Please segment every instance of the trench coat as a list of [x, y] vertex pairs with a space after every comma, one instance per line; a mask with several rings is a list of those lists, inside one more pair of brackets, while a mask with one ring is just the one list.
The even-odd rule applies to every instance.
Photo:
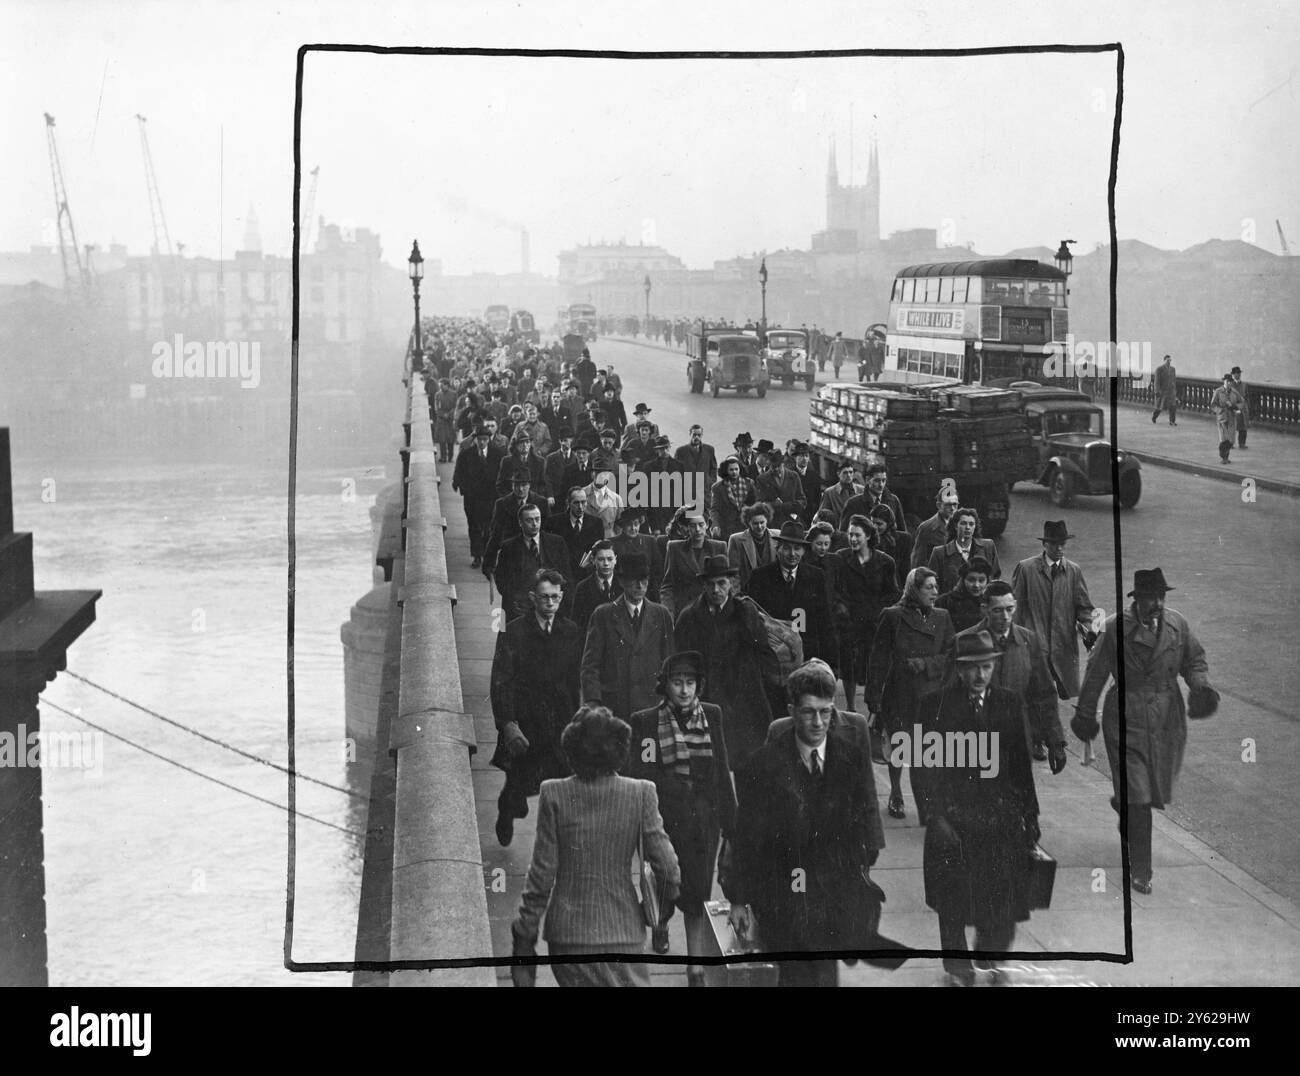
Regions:
[[[945, 610], [934, 608], [926, 619], [913, 607], [897, 604], [884, 609], [877, 624], [868, 662], [864, 696], [870, 709], [882, 715], [885, 729], [889, 732], [911, 728], [919, 698], [940, 689], [947, 678], [955, 654], [955, 634], [951, 619]], [[907, 662], [912, 658], [919, 658], [924, 663], [920, 671], [910, 672]]]
[[[1187, 720], [1183, 697], [1176, 681], [1180, 675], [1191, 688], [1208, 687], [1208, 665], [1204, 650], [1181, 613], [1165, 607], [1156, 637], [1138, 621], [1132, 606], [1120, 618], [1112, 614], [1092, 652], [1077, 707], [1080, 714], [1093, 715], [1103, 687], [1115, 673], [1117, 657], [1116, 630], [1124, 631], [1126, 752], [1128, 795], [1130, 804], [1162, 808], [1172, 801], [1174, 784], [1182, 763], [1187, 735]], [[1105, 698], [1101, 722], [1116, 796], [1120, 794], [1120, 753], [1118, 684], [1112, 684]]]
[[1236, 390], [1230, 387], [1220, 386], [1212, 395], [1209, 406], [1216, 419], [1220, 441], [1232, 441], [1236, 438], [1237, 423], [1243, 404], [1242, 398]]
[[672, 616], [664, 606], [647, 600], [642, 603], [640, 631], [634, 631], [626, 602], [620, 599], [597, 607], [593, 611], [588, 625], [581, 667], [581, 695], [584, 705], [599, 701], [621, 719], [628, 720], [632, 713], [658, 703], [654, 685], [659, 670], [666, 658], [675, 652], [673, 644], [674, 632]]
[[[925, 769], [925, 784], [929, 815], [923, 855], [923, 873], [926, 904], [943, 915], [964, 916], [964, 923], [988, 930], [1029, 918], [1028, 851], [1039, 834], [1039, 813], [1028, 747], [1023, 732], [1025, 720], [1021, 700], [1012, 692], [991, 685], [986, 691], [982, 716], [977, 723], [964, 686], [959, 683], [920, 700], [916, 716], [924, 729], [945, 734], [998, 733], [998, 769], [995, 777], [982, 776], [978, 766], [962, 767], [947, 765]], [[960, 838], [959, 848], [945, 846], [935, 823], [945, 818]]]
[[1062, 572], [1054, 577], [1050, 574], [1045, 556], [1041, 555], [1017, 562], [1011, 581], [1017, 608], [1014, 622], [1036, 633], [1046, 648], [1050, 669], [1057, 684], [1059, 698], [1067, 699], [1079, 693], [1078, 624], [1090, 625], [1093, 608], [1081, 568], [1074, 562], [1062, 557]]
[[712, 898], [713, 875], [721, 833], [730, 833], [735, 820], [736, 802], [730, 771], [721, 709], [714, 704], [702, 703], [711, 742], [712, 758], [691, 757], [689, 780], [664, 763], [659, 751], [659, 706], [640, 710], [631, 715], [632, 738], [626, 775], [655, 783], [664, 827], [676, 853], [681, 871], [681, 893], [675, 904], [685, 912], [702, 912], [702, 904]]
[[721, 612], [715, 615], [709, 611], [705, 596], [701, 593], [676, 616], [675, 635], [678, 649], [700, 651], [705, 661], [704, 683], [699, 694], [702, 700], [721, 707], [728, 744], [728, 756], [733, 771], [739, 770], [762, 744], [773, 717], [764, 684], [766, 672], [775, 672], [777, 666], [760, 613], [752, 601], [742, 597], [730, 597]]
[[[800, 757], [793, 726], [758, 751], [737, 775], [738, 810], [731, 872], [724, 887], [729, 901], [753, 905], [766, 950], [817, 952], [874, 948], [878, 943], [879, 899], [869, 876], [869, 865], [884, 842], [878, 821], [878, 806], [867, 777], [870, 764], [863, 749], [838, 728], [828, 731], [821, 787], [816, 789]], [[791, 884], [798, 871], [802, 886]]]
[[1154, 372], [1153, 381], [1155, 405], [1160, 409], [1176, 409], [1178, 405], [1177, 390], [1177, 376], [1176, 369], [1171, 363], [1168, 367], [1162, 364]]

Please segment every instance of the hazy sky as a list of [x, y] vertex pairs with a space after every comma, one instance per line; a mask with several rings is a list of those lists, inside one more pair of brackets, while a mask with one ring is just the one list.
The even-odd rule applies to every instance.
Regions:
[[[697, 268], [740, 253], [808, 245], [810, 233], [823, 227], [827, 139], [836, 136], [841, 179], [865, 176], [869, 136], [877, 135], [882, 163], [882, 230], [930, 226], [985, 253], [1076, 238], [1084, 252], [1106, 237], [1106, 188], [1116, 75], [1115, 54], [959, 58], [637, 61], [334, 54], [309, 56], [304, 79], [303, 164], [322, 167], [316, 213], [380, 232], [386, 262], [402, 265], [413, 236], [451, 272], [519, 268], [518, 222], [530, 229], [533, 269], [554, 273], [556, 252], [586, 239], [653, 239]], [[0, 0], [0, 144], [5, 147], [0, 251], [55, 239], [43, 112], [53, 112], [79, 240], [147, 251], [152, 236], [135, 113], [147, 115], [152, 152], [172, 237], [193, 253], [230, 252], [242, 239], [246, 207], [256, 206], [265, 250], [287, 253], [291, 244], [294, 51], [303, 42], [646, 50], [896, 48], [1123, 42], [1126, 52], [1124, 117], [1117, 198], [1119, 236], [1179, 249], [1212, 237], [1243, 238], [1243, 220], [1254, 221], [1260, 246], [1277, 251], [1275, 217], [1300, 248], [1300, 153], [1297, 86], [1300, 4], [1224, 2], [1042, 4], [924, 2], [805, 4], [386, 4], [382, 10], [334, 3], [119, 3], [64, 0]]]

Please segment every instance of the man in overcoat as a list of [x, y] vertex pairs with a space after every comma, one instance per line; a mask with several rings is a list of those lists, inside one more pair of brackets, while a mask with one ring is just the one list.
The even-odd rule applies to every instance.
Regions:
[[703, 426], [694, 423], [689, 429], [690, 442], [675, 449], [674, 456], [686, 472], [703, 476], [705, 503], [702, 507], [707, 513], [709, 494], [718, 475], [718, 465], [714, 446], [703, 442]]
[[657, 675], [666, 658], [674, 652], [674, 629], [672, 616], [665, 607], [646, 598], [650, 569], [649, 561], [644, 555], [630, 554], [615, 565], [615, 579], [624, 591], [620, 599], [598, 607], [591, 614], [582, 658], [581, 675], [581, 701], [587, 705], [599, 704], [607, 706], [616, 716], [626, 720], [635, 712], [659, 704], [654, 687]]
[[1156, 422], [1162, 410], [1169, 410], [1169, 426], [1177, 426], [1176, 417], [1178, 406], [1176, 369], [1172, 364], [1170, 355], [1166, 354], [1163, 358], [1162, 365], [1156, 368], [1153, 377], [1153, 386], [1155, 405], [1152, 415], [1152, 424]]
[[604, 538], [604, 528], [599, 519], [587, 513], [588, 495], [585, 488], [575, 487], [567, 490], [566, 510], [551, 515], [544, 523], [544, 531], [562, 538], [568, 550], [571, 572], [570, 579], [580, 581], [590, 574], [590, 566], [582, 566], [582, 561], [595, 543]]
[[577, 626], [557, 614], [563, 597], [564, 579], [558, 572], [543, 570], [536, 572], [528, 590], [530, 609], [523, 615], [510, 621], [497, 637], [490, 682], [490, 696], [498, 740], [491, 764], [506, 771], [506, 781], [498, 799], [496, 834], [502, 846], [512, 841], [514, 820], [528, 816], [528, 797], [537, 795], [542, 781], [570, 773], [560, 745], [561, 733], [579, 706], [578, 682], [582, 643]]
[[771, 505], [773, 512], [772, 520], [777, 527], [790, 518], [800, 518], [806, 507], [806, 497], [802, 483], [792, 464], [780, 450], [774, 449], [767, 454], [771, 468], [759, 476], [755, 483], [756, 498]]
[[624, 507], [616, 518], [617, 533], [611, 540], [616, 557], [621, 560], [630, 553], [642, 553], [648, 558], [650, 565], [650, 583], [647, 596], [650, 600], [668, 606], [671, 612], [676, 612], [668, 601], [660, 598], [660, 590], [664, 577], [663, 560], [654, 536], [641, 533], [641, 527], [645, 517], [644, 509], [637, 507]]
[[[1060, 699], [1067, 700], [1079, 693], [1079, 635], [1081, 630], [1088, 645], [1096, 638], [1092, 626], [1093, 608], [1082, 569], [1063, 555], [1067, 541], [1071, 538], [1064, 520], [1045, 522], [1042, 536], [1043, 552], [1038, 556], [1020, 561], [1014, 569], [1011, 582], [1017, 609], [1016, 622], [1034, 632], [1046, 647], [1049, 665]], [[1033, 757], [1041, 761], [1046, 755], [1046, 746], [1036, 740]]]
[[[936, 513], [918, 525], [912, 549], [910, 563], [911, 568], [927, 566], [932, 550], [937, 546], [942, 546], [948, 542], [948, 523], [960, 505], [960, 498], [954, 485], [943, 485], [936, 495]], [[895, 518], [895, 528], [903, 526], [903, 521]]]
[[720, 706], [727, 731], [729, 755], [733, 770], [739, 769], [762, 743], [773, 716], [763, 684], [766, 676], [777, 674], [778, 666], [760, 613], [753, 600], [732, 594], [737, 571], [723, 554], [707, 555], [698, 577], [703, 591], [676, 615], [675, 636], [679, 649], [700, 651], [706, 661], [704, 700]]
[[[667, 484], [672, 475], [682, 475], [684, 471], [682, 464], [668, 453], [672, 442], [666, 435], [660, 435], [653, 440], [654, 456], [639, 463], [636, 470], [647, 477], [651, 489], [660, 489], [667, 493], [669, 488]], [[661, 533], [666, 530], [677, 508], [682, 506], [686, 497], [685, 483], [679, 479], [680, 498], [672, 498], [666, 503], [650, 505], [647, 514], [647, 521], [650, 529], [655, 533]], [[678, 499], [678, 503], [671, 502]]]
[[472, 442], [463, 444], [457, 458], [453, 474], [452, 489], [462, 495], [468, 526], [473, 569], [481, 567], [496, 498], [495, 480], [503, 454], [500, 450], [491, 446], [491, 433], [481, 425], [474, 430]]
[[495, 558], [493, 578], [508, 618], [522, 616], [530, 606], [529, 589], [537, 572], [542, 569], [553, 569], [564, 578], [567, 586], [572, 584], [573, 576], [565, 543], [559, 536], [542, 532], [540, 507], [528, 503], [518, 510], [519, 534], [503, 542]]
[[519, 510], [526, 504], [535, 505], [543, 516], [547, 510], [547, 499], [531, 491], [531, 473], [521, 468], [512, 479], [512, 493], [497, 500], [493, 505], [487, 539], [481, 565], [484, 574], [490, 577], [495, 570], [496, 561], [502, 544], [520, 533]]
[[1237, 430], [1239, 418], [1244, 402], [1240, 395], [1236, 390], [1232, 373], [1225, 373], [1222, 377], [1222, 384], [1214, 392], [1208, 405], [1216, 419], [1219, 442], [1218, 449], [1221, 463], [1230, 463], [1230, 453]]
[[1248, 390], [1242, 379], [1242, 372], [1240, 366], [1234, 366], [1230, 371], [1232, 378], [1232, 386], [1237, 393], [1240, 400], [1239, 409], [1236, 415], [1237, 448], [1243, 450], [1247, 448], [1247, 435], [1250, 415]]
[[[1181, 766], [1187, 735], [1186, 717], [1209, 717], [1217, 707], [1218, 695], [1209, 684], [1206, 655], [1185, 617], [1163, 604], [1166, 593], [1172, 590], [1159, 568], [1135, 571], [1131, 606], [1120, 616], [1110, 616], [1091, 655], [1071, 729], [1087, 743], [1097, 736], [1096, 708], [1102, 689], [1117, 670], [1117, 634], [1123, 632], [1128, 832], [1133, 889], [1147, 895], [1152, 889], [1152, 808], [1163, 809], [1172, 801], [1174, 785]], [[1112, 807], [1119, 811], [1121, 786], [1118, 682], [1106, 694], [1101, 721], [1114, 788]], [[1187, 709], [1177, 683], [1181, 675], [1192, 692]]]
[[823, 493], [823, 483], [817, 468], [810, 465], [810, 447], [804, 442], [797, 442], [793, 451], [794, 469], [802, 484], [805, 496], [805, 503], [801, 519], [805, 526], [810, 526], [814, 516], [820, 505]]
[[[748, 935], [755, 919], [766, 951], [820, 953], [876, 947], [881, 895], [868, 874], [885, 842], [866, 749], [834, 723], [835, 675], [819, 662], [796, 669], [786, 684], [793, 725], [757, 750], [737, 774], [737, 812], [732, 867], [722, 884], [732, 907], [732, 923], [740, 935]], [[778, 986], [837, 986], [837, 960], [780, 961]]]
[[[1023, 701], [1013, 692], [991, 685], [999, 653], [987, 632], [978, 632], [958, 637], [956, 653], [958, 680], [920, 700], [916, 715], [924, 733], [939, 732], [946, 744], [939, 765], [927, 768], [926, 784], [929, 815], [923, 857], [926, 904], [939, 913], [940, 945], [945, 951], [968, 952], [966, 925], [974, 925], [976, 951], [1003, 951], [1011, 949], [1017, 922], [1029, 919], [1029, 854], [1039, 838], [1038, 805], [1024, 732]], [[944, 957], [944, 965], [954, 985], [972, 985], [976, 974], [966, 957]]]

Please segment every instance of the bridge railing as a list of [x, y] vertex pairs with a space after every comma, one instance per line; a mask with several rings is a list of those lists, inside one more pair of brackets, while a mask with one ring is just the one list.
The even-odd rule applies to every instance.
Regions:
[[[1246, 387], [1249, 424], [1289, 433], [1300, 433], [1300, 388], [1248, 383]], [[1223, 384], [1220, 380], [1178, 376], [1177, 393], [1180, 411], [1207, 415], [1211, 414], [1210, 401], [1214, 393]], [[1149, 382], [1119, 378], [1118, 398], [1120, 402], [1155, 408], [1155, 389]], [[1100, 403], [1109, 399], [1109, 382], [1099, 379], [1085, 383], [1085, 387]]]
[[[477, 743], [472, 715], [464, 711], [453, 619], [455, 592], [448, 579], [437, 467], [423, 376], [408, 375], [404, 480], [404, 576], [398, 601], [402, 608], [398, 704], [387, 744], [396, 766], [390, 960], [490, 959], [492, 950], [470, 760]], [[496, 985], [491, 967], [470, 967], [429, 972], [395, 972], [390, 985]]]

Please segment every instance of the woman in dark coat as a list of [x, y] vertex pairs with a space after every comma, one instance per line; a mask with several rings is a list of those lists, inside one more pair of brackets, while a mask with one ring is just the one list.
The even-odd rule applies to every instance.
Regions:
[[982, 556], [991, 566], [990, 580], [1000, 578], [1000, 565], [996, 548], [992, 540], [981, 538], [978, 513], [972, 508], [958, 508], [949, 521], [947, 528], [948, 542], [931, 551], [928, 567], [939, 576], [940, 593], [948, 592], [958, 584], [961, 567], [974, 556]]
[[[722, 714], [718, 706], [700, 701], [705, 665], [700, 653], [688, 650], [669, 656], [662, 665], [655, 687], [664, 700], [659, 706], [638, 711], [631, 716], [632, 742], [637, 745], [626, 771], [628, 777], [654, 781], [665, 828], [678, 858], [681, 874], [681, 890], [675, 904], [684, 916], [688, 954], [693, 957], [705, 953], [707, 925], [703, 903], [712, 897], [713, 874], [722, 832], [729, 832], [735, 820], [735, 795], [730, 776]], [[664, 925], [651, 933], [656, 952], [668, 953], [667, 924], [674, 904], [665, 903]], [[689, 986], [703, 986], [703, 968], [691, 964], [688, 970]]]
[[889, 555], [895, 561], [899, 590], [904, 586], [911, 559], [913, 544], [912, 536], [905, 531], [900, 531], [896, 528], [899, 522], [890, 506], [883, 504], [877, 504], [866, 514], [876, 532], [878, 550]]
[[879, 551], [874, 530], [863, 516], [855, 515], [850, 519], [848, 531], [849, 547], [828, 557], [834, 565], [835, 590], [833, 594], [832, 611], [840, 638], [840, 671], [846, 698], [846, 710], [853, 711], [857, 686], [867, 681], [867, 660], [881, 613], [896, 602], [901, 593], [896, 576], [896, 566], [891, 557]]
[[[915, 568], [908, 574], [901, 602], [884, 610], [877, 625], [868, 663], [868, 675], [863, 694], [875, 722], [882, 722], [887, 738], [901, 730], [911, 735], [919, 698], [941, 688], [951, 671], [956, 638], [951, 619], [945, 610], [934, 608], [939, 592], [936, 574], [928, 568]], [[893, 818], [905, 817], [901, 785], [901, 767], [889, 764], [891, 791], [888, 809]], [[927, 820], [918, 791], [916, 767], [909, 767], [909, 777], [921, 825]]]

